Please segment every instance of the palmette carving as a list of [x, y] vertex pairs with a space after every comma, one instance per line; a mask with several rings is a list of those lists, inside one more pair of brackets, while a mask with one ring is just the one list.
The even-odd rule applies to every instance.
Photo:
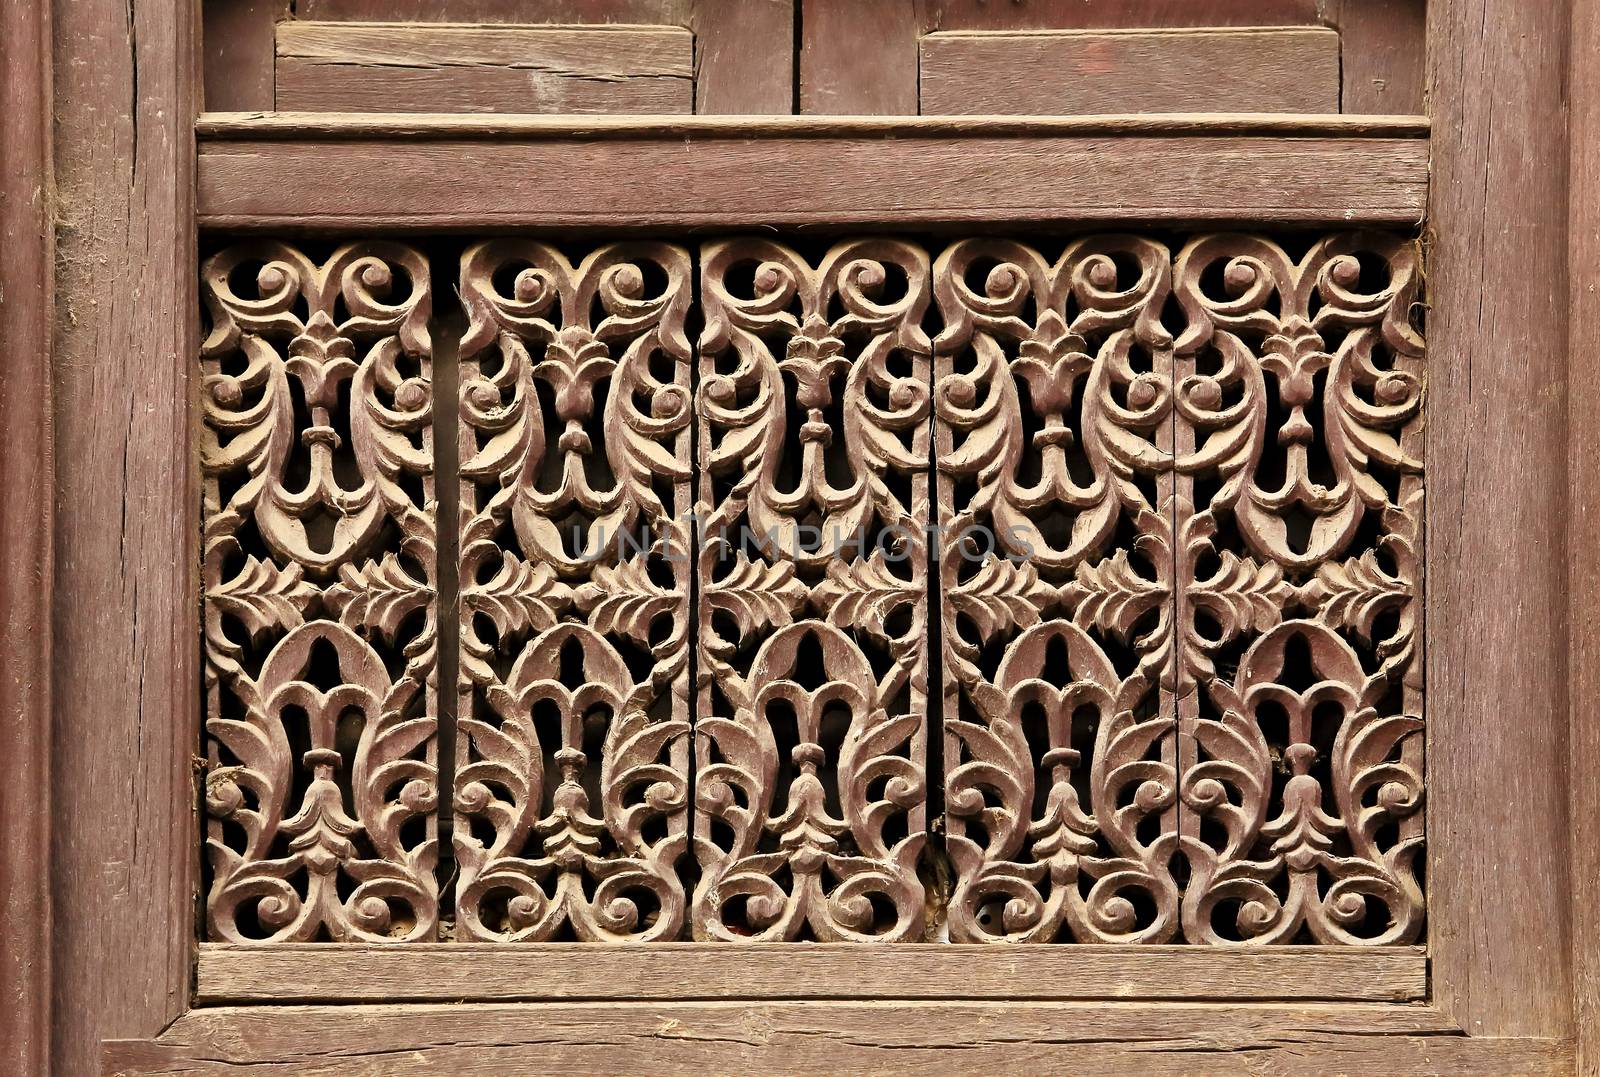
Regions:
[[[936, 259], [901, 239], [852, 239], [804, 250], [762, 237], [709, 242], [697, 253], [653, 240], [600, 244], [582, 255], [528, 238], [469, 243], [461, 261], [456, 452], [440, 456], [459, 497], [455, 572], [437, 576], [429, 264], [404, 243], [351, 242], [320, 258], [275, 240], [237, 243], [203, 263], [202, 429], [208, 938], [233, 942], [425, 940], [439, 936], [436, 617], [454, 608], [459, 634], [451, 807], [456, 939], [641, 943], [668, 940], [1401, 944], [1421, 938], [1423, 389], [1419, 248], [1403, 236], [1355, 233], [1293, 239], [1207, 234], [1174, 248], [1144, 235], [1089, 235], [1040, 247], [991, 237], [946, 243]], [[939, 629], [940, 773], [928, 774], [929, 617]], [[698, 366], [687, 334], [701, 314]]]
[[946, 846], [955, 874], [948, 924], [952, 941], [1168, 941], [1178, 931], [1178, 887], [1168, 865], [1177, 849], [1174, 727], [1159, 686], [1172, 649], [1170, 529], [1158, 508], [1171, 493], [1171, 337], [1159, 319], [1169, 292], [1170, 260], [1162, 246], [1136, 236], [1110, 236], [1072, 242], [1054, 262], [1018, 242], [961, 240], [939, 256], [933, 276], [945, 329], [935, 341], [944, 668]]
[[229, 941], [381, 941], [426, 939], [436, 932], [435, 600], [428, 271], [420, 254], [399, 244], [377, 242], [343, 245], [322, 263], [283, 243], [260, 241], [230, 247], [204, 263], [201, 282], [211, 327], [202, 345], [204, 592], [209, 889], [205, 915], [209, 937]]
[[688, 645], [690, 348], [683, 328], [692, 288], [688, 252], [666, 243], [621, 243], [602, 246], [575, 262], [544, 242], [501, 240], [473, 245], [462, 258], [461, 293], [470, 321], [462, 343], [459, 440], [461, 465], [460, 578], [461, 678], [454, 799], [458, 937], [477, 940], [631, 942], [678, 938], [684, 930], [686, 901], [678, 866], [688, 842]]
[[1412, 323], [1422, 281], [1415, 243], [1389, 236], [1352, 234], [1321, 239], [1298, 259], [1264, 238], [1218, 235], [1192, 241], [1175, 261], [1175, 291], [1186, 317], [1177, 352], [1178, 612], [1186, 639], [1173, 671], [1183, 755], [1184, 849], [1192, 874], [1184, 895], [1183, 932], [1191, 941], [1230, 944], [1306, 941], [1353, 944], [1414, 942], [1423, 927], [1423, 897], [1417, 870], [1422, 845], [1421, 582], [1423, 341]]
[[924, 936], [927, 903], [916, 866], [925, 844], [928, 343], [920, 324], [929, 299], [927, 255], [897, 239], [838, 243], [813, 264], [793, 248], [760, 238], [711, 243], [702, 249], [703, 330], [700, 389], [699, 708], [696, 725], [695, 839], [700, 878], [693, 897], [693, 936], [713, 940], [906, 941]]

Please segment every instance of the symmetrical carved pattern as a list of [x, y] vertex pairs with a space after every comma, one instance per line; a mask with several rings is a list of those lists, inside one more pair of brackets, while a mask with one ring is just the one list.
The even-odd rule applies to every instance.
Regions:
[[467, 243], [460, 265], [456, 400], [440, 467], [459, 505], [442, 574], [436, 548], [429, 264], [416, 249], [390, 241], [346, 244], [323, 260], [271, 240], [232, 245], [201, 267], [210, 327], [202, 348], [209, 937], [228, 941], [421, 940], [439, 937], [436, 622], [458, 637], [448, 822], [456, 939], [496, 941], [905, 941], [1371, 945], [1415, 942], [1422, 934], [1422, 343], [1419, 248], [1408, 238], [1356, 232], [1288, 241], [1219, 233], [1179, 244], [1122, 233], [1035, 244], [981, 237], [926, 248], [886, 237], [802, 248], [762, 237], [711, 241], [697, 251], [643, 239], [574, 250], [526, 238]]
[[946, 844], [955, 875], [948, 925], [955, 941], [1168, 941], [1177, 930], [1179, 895], [1170, 866], [1177, 844], [1174, 726], [1159, 687], [1171, 653], [1171, 553], [1164, 504], [1170, 496], [1171, 336], [1160, 320], [1170, 289], [1170, 257], [1161, 245], [1135, 236], [1074, 241], [1054, 262], [1022, 244], [999, 240], [957, 241], [936, 261], [935, 288], [945, 328], [935, 342], [944, 659]]
[[285, 244], [262, 241], [233, 246], [204, 263], [201, 282], [211, 328], [202, 346], [203, 400], [205, 693], [210, 772], [206, 789], [210, 883], [206, 909], [208, 935], [226, 941], [368, 941], [427, 938], [436, 931], [435, 511], [432, 468], [428, 266], [416, 250], [379, 241], [342, 246], [322, 263]]
[[1182, 641], [1170, 683], [1179, 696], [1184, 848], [1191, 873], [1183, 904], [1183, 932], [1190, 941], [1213, 943], [1381, 943], [1414, 941], [1423, 927], [1423, 897], [1416, 870], [1422, 845], [1421, 586], [1423, 342], [1412, 321], [1422, 279], [1416, 244], [1395, 237], [1352, 234], [1317, 241], [1299, 258], [1266, 239], [1225, 234], [1192, 241], [1175, 260], [1175, 292], [1185, 325], [1176, 345], [1176, 490], [1173, 513]]
[[926, 653], [929, 398], [928, 341], [920, 325], [929, 302], [928, 256], [916, 246], [890, 239], [840, 243], [815, 262], [777, 242], [748, 238], [703, 247], [700, 422], [699, 703], [696, 725], [695, 839], [700, 878], [693, 897], [693, 936], [703, 939], [914, 941], [924, 934], [927, 903], [916, 865], [925, 845]]
[[658, 242], [603, 245], [575, 263], [543, 242], [501, 240], [473, 245], [462, 258], [461, 294], [470, 321], [460, 350], [460, 578], [461, 684], [454, 792], [458, 938], [487, 940], [645, 941], [680, 937], [687, 903], [678, 867], [688, 842], [689, 759], [690, 347], [684, 328], [693, 283], [687, 250]]

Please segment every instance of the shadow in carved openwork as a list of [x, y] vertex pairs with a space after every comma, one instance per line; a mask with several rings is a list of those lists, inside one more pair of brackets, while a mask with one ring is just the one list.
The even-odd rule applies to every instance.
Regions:
[[926, 653], [929, 400], [928, 341], [921, 324], [929, 302], [928, 256], [914, 245], [889, 239], [840, 242], [814, 262], [795, 249], [763, 238], [706, 244], [700, 265], [704, 314], [698, 406], [700, 449], [699, 659], [694, 831], [700, 878], [692, 899], [695, 939], [898, 941], [921, 939], [926, 929], [925, 892], [916, 868], [925, 843]]
[[371, 941], [424, 939], [436, 933], [435, 560], [429, 282], [426, 261], [412, 248], [380, 241], [342, 246], [322, 263], [285, 244], [260, 240], [231, 247], [204, 263], [201, 284], [211, 326], [202, 346], [205, 679], [207, 748], [208, 935], [225, 941]]
[[1183, 935], [1203, 943], [1407, 943], [1419, 938], [1425, 909], [1417, 872], [1422, 844], [1421, 582], [1423, 341], [1413, 322], [1422, 280], [1417, 245], [1393, 236], [1351, 234], [1322, 239], [1297, 258], [1274, 241], [1234, 234], [1191, 241], [1176, 258], [1174, 288], [1185, 322], [1176, 346], [1177, 487], [1172, 514], [1178, 580], [1178, 657], [1170, 683], [1179, 698], [1184, 850], [1191, 874], [1183, 899]]
[[688, 843], [689, 754], [690, 348], [684, 326], [692, 289], [690, 255], [678, 246], [645, 242], [604, 245], [575, 262], [544, 242], [501, 239], [471, 246], [462, 258], [461, 293], [470, 321], [461, 347], [460, 438], [461, 481], [460, 560], [461, 687], [454, 800], [458, 938], [483, 940], [619, 942], [678, 938], [684, 930], [686, 901], [678, 866]]
[[1171, 494], [1172, 337], [1160, 321], [1170, 287], [1170, 258], [1163, 245], [1129, 235], [1070, 242], [1056, 259], [1011, 240], [964, 240], [949, 246], [934, 266], [934, 285], [945, 328], [935, 342], [941, 607], [944, 663], [946, 844], [955, 879], [947, 919], [952, 941], [1169, 942], [1178, 929], [1179, 889], [1170, 866], [1178, 844], [1174, 727], [1160, 681], [1171, 660], [1172, 557], [1164, 505]]

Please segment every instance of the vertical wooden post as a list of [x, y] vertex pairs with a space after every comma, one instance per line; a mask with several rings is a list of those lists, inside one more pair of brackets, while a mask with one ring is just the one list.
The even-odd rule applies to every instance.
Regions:
[[0, 440], [0, 671], [0, 931], [5, 939], [0, 951], [0, 1071], [39, 1075], [49, 1072], [51, 913], [49, 875], [51, 523], [50, 350], [52, 321], [53, 227], [52, 223], [50, 5], [10, 1], [0, 8]]
[[1593, 824], [1600, 815], [1600, 674], [1600, 72], [1593, 59], [1600, 54], [1600, 10], [1592, 3], [1573, 3], [1569, 55], [1569, 219], [1568, 224], [1570, 311], [1569, 316], [1567, 461], [1571, 498], [1567, 514], [1570, 692], [1568, 759], [1570, 817], [1573, 823], [1570, 860], [1576, 1072], [1600, 1072], [1600, 845]]
[[1429, 6], [1433, 166], [1430, 198], [1427, 575], [1427, 742], [1430, 950], [1437, 1003], [1472, 1036], [1564, 1036], [1571, 1032], [1568, 934], [1567, 665], [1564, 647], [1568, 595], [1563, 553], [1569, 465], [1566, 435], [1567, 185], [1563, 50], [1568, 29], [1566, 0], [1434, 0]]
[[189, 402], [198, 370], [193, 122], [199, 90], [195, 34], [201, 4], [192, 0], [74, 0], [54, 5], [56, 171], [59, 227], [54, 368], [57, 524], [54, 552], [61, 587], [53, 607], [52, 762], [57, 781], [45, 804], [52, 820], [53, 892], [58, 896], [53, 951], [54, 1063], [61, 1074], [94, 1073], [102, 1038], [155, 1034], [186, 1008], [194, 949], [194, 870], [198, 854], [193, 758], [199, 747], [198, 500]]

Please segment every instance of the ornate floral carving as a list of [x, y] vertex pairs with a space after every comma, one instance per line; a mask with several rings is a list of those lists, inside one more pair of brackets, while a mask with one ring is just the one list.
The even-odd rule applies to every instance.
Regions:
[[1283, 942], [1382, 943], [1415, 941], [1423, 925], [1423, 897], [1415, 866], [1423, 840], [1419, 553], [1422, 512], [1421, 411], [1425, 347], [1412, 322], [1422, 280], [1415, 243], [1391, 236], [1350, 234], [1319, 240], [1298, 259], [1273, 241], [1231, 234], [1193, 240], [1175, 260], [1175, 292], [1186, 318], [1177, 346], [1177, 497], [1179, 619], [1189, 639], [1173, 677], [1183, 749], [1183, 847], [1192, 873], [1184, 895], [1183, 932], [1192, 941], [1231, 944]]
[[323, 263], [283, 243], [260, 241], [230, 247], [204, 263], [201, 284], [211, 326], [202, 347], [205, 671], [209, 772], [206, 789], [210, 883], [205, 913], [210, 937], [230, 941], [371, 941], [430, 938], [436, 930], [435, 599], [428, 270], [416, 250], [380, 241], [341, 246]]
[[481, 940], [622, 942], [678, 938], [684, 930], [685, 896], [678, 869], [688, 841], [688, 644], [690, 349], [683, 325], [691, 297], [689, 254], [675, 245], [639, 242], [603, 245], [575, 262], [551, 245], [526, 240], [495, 240], [470, 247], [462, 258], [461, 293], [470, 321], [462, 343], [459, 441], [461, 500], [459, 563], [462, 661], [454, 800], [458, 937]]
[[790, 247], [761, 238], [711, 243], [702, 249], [703, 332], [700, 387], [700, 624], [695, 837], [701, 875], [692, 904], [696, 939], [903, 941], [922, 937], [927, 917], [917, 863], [925, 844], [926, 529], [928, 522], [928, 341], [920, 326], [929, 299], [927, 255], [911, 244], [887, 239], [838, 243], [814, 264]]
[[1170, 259], [1161, 245], [1135, 236], [1116, 236], [1074, 241], [1053, 261], [1021, 243], [971, 239], [953, 244], [935, 263], [934, 284], [946, 328], [935, 341], [944, 668], [946, 845], [955, 873], [948, 926], [953, 941], [1167, 941], [1178, 930], [1178, 886], [1168, 866], [1177, 848], [1174, 726], [1158, 686], [1172, 649], [1170, 527], [1159, 507], [1171, 490], [1171, 337], [1159, 318], [1169, 293]]

